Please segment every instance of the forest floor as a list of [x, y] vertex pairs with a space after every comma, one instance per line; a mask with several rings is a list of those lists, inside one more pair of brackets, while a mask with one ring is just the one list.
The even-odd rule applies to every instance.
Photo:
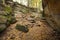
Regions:
[[[9, 26], [0, 36], [0, 40], [58, 40], [57, 36], [55, 35], [55, 31], [51, 28], [43, 21], [40, 19], [40, 14], [36, 13], [28, 13], [24, 14], [20, 12], [14, 12], [18, 14], [15, 15], [16, 17], [17, 22]], [[30, 30], [26, 33], [20, 31], [15, 28], [16, 24], [25, 25], [27, 25], [29, 29]], [[36, 22], [33, 23], [29, 20], [34, 20]], [[32, 18], [31, 16], [33, 15], [36, 16]]]

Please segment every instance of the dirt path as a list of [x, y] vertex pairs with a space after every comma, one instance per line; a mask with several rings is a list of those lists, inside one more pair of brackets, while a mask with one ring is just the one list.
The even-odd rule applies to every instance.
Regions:
[[[58, 38], [56, 38], [55, 31], [53, 31], [53, 29], [49, 27], [43, 23], [42, 23], [40, 18], [40, 14], [36, 13], [28, 13], [24, 14], [20, 12], [16, 11], [15, 10], [15, 14], [17, 21], [16, 23], [9, 26], [0, 36], [0, 40], [58, 40]], [[16, 24], [18, 24], [28, 26], [29, 30], [30, 31], [26, 33], [19, 31], [15, 28]], [[33, 20], [34, 20], [34, 22], [30, 21]], [[20, 9], [15, 9], [18, 10]], [[17, 6], [17, 8], [18, 8], [18, 7]], [[33, 17], [32, 18], [32, 16], [33, 16]]]

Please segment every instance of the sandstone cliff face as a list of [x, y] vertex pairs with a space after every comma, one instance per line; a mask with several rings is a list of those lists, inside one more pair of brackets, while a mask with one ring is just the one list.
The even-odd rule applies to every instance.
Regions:
[[59, 32], [60, 28], [60, 0], [42, 0], [46, 3], [43, 3], [43, 5], [45, 17], [47, 21], [50, 25], [50, 26], [56, 30], [58, 30]]

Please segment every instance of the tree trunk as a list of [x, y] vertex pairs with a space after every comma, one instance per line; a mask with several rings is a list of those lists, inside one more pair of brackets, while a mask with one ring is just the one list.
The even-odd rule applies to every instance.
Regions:
[[5, 6], [5, 0], [2, 0], [2, 1]]

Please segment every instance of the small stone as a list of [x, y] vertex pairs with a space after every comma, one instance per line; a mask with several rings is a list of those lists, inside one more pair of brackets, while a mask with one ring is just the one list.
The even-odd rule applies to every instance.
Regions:
[[32, 20], [29, 22], [34, 23], [35, 23], [35, 20]]
[[36, 25], [40, 27], [42, 25]]
[[14, 39], [15, 37], [15, 35], [12, 35], [10, 39]]

